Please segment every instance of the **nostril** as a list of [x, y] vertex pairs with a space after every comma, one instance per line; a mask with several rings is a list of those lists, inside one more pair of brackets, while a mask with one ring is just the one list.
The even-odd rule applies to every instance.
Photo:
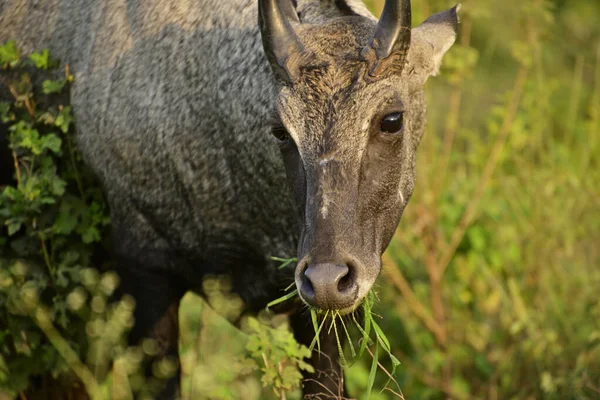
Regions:
[[352, 264], [348, 263], [347, 266], [347, 271], [339, 280], [337, 284], [337, 288], [339, 292], [343, 292], [353, 287], [355, 283], [355, 269]]
[[305, 287], [312, 289], [310, 290], [314, 290], [312, 283], [310, 279], [307, 275], [305, 270], [301, 275], [301, 279], [303, 286], [307, 286]]
[[300, 289], [306, 300], [311, 301], [312, 301], [315, 295], [315, 290], [312, 283], [310, 278], [307, 274], [307, 269], [304, 270], [304, 271], [300, 273], [300, 278], [301, 284]]
[[346, 264], [322, 263], [309, 265], [305, 270], [298, 271], [297, 279], [300, 285], [299, 289], [303, 299], [309, 304], [316, 306], [323, 309], [343, 309], [350, 306], [356, 297], [358, 288], [356, 280], [357, 269]]

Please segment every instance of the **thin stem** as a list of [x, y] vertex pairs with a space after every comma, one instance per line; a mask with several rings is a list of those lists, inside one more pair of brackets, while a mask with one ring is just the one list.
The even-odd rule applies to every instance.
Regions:
[[[280, 375], [282, 376], [283, 374], [283, 367], [282, 362], [279, 362], [278, 365], [278, 370]], [[280, 400], [286, 400], [286, 396], [285, 391], [284, 389], [281, 389], [280, 398]]]
[[21, 177], [21, 173], [17, 155], [16, 154], [16, 153], [13, 148], [11, 151], [12, 153], [13, 161], [16, 173], [17, 185], [19, 187], [21, 183], [22, 178]]
[[70, 161], [74, 172], [74, 177], [82, 200], [86, 200], [85, 199], [84, 189], [82, 181], [77, 165], [75, 158], [74, 149], [71, 139], [68, 133], [66, 135], [66, 140], [70, 157]]
[[[389, 381], [393, 381], [398, 389], [399, 393], [394, 392], [393, 390], [387, 387], [387, 383], [383, 390], [388, 390], [401, 399], [405, 400], [399, 385], [397, 381], [389, 371], [377, 360], [377, 364], [382, 371], [388, 376], [388, 384], [390, 382]], [[372, 351], [368, 348], [367, 349], [367, 350], [373, 359], [375, 356]]]
[[39, 232], [38, 236], [40, 240], [42, 250], [45, 262], [49, 272], [52, 277], [54, 277], [54, 271], [47, 247], [45, 240], [42, 234], [40, 233]]

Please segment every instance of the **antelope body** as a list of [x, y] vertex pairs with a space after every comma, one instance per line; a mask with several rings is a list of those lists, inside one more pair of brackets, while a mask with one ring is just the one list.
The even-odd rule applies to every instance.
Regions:
[[[257, 311], [280, 294], [295, 279], [302, 301], [312, 306], [348, 313], [358, 306], [381, 271], [381, 259], [413, 190], [415, 178], [415, 154], [425, 123], [424, 82], [438, 71], [442, 57], [455, 40], [457, 25], [456, 8], [434, 15], [412, 31], [409, 0], [387, 0], [381, 19], [375, 19], [359, 0], [307, 0], [295, 5], [289, 0], [4, 0], [0, 6], [0, 44], [12, 38], [25, 53], [48, 48], [53, 56], [70, 65], [75, 77], [71, 101], [77, 122], [78, 142], [86, 160], [101, 180], [110, 204], [114, 233], [114, 252], [125, 289], [137, 298], [136, 322], [131, 341], [151, 334], [161, 345], [161, 355], [177, 355], [177, 309], [182, 295], [190, 289], [201, 293], [203, 279], [207, 274], [231, 276], [234, 292], [240, 295], [249, 310]], [[314, 333], [306, 316], [296, 313], [291, 320], [299, 342], [309, 344]], [[271, 256], [299, 258], [295, 273], [278, 269]], [[306, 381], [303, 393], [319, 395], [326, 387], [336, 387], [329, 379], [320, 385]], [[335, 340], [322, 333], [321, 349], [337, 360]], [[174, 379], [163, 392], [165, 399], [174, 397], [178, 381]], [[316, 369], [330, 367], [324, 357], [311, 358]]]

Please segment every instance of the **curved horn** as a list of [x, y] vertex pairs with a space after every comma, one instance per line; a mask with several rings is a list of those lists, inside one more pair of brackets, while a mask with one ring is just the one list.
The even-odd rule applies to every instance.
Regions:
[[298, 17], [290, 0], [259, 0], [259, 25], [262, 38], [263, 48], [276, 77], [288, 83], [293, 83], [297, 68], [293, 68], [293, 62], [299, 57], [294, 57], [302, 54], [304, 49], [300, 41], [294, 31], [290, 21], [299, 22]]
[[383, 11], [378, 22], [374, 35], [365, 49], [365, 53], [371, 53], [370, 55], [364, 54], [371, 63], [368, 74], [372, 77], [379, 75], [385, 67], [389, 65], [395, 72], [401, 72], [404, 66], [410, 45], [411, 33], [411, 5], [410, 0], [386, 0]]

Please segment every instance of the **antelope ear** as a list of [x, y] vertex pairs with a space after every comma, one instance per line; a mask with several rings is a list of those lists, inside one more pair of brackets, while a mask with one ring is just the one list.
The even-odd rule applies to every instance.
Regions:
[[461, 4], [457, 4], [456, 6], [446, 11], [431, 15], [430, 17], [418, 26], [412, 29], [411, 52], [409, 59], [413, 71], [418, 72], [423, 75], [423, 80], [425, 80], [430, 76], [434, 76], [438, 74], [442, 61], [444, 55], [454, 43], [457, 36], [458, 28], [458, 12]]

